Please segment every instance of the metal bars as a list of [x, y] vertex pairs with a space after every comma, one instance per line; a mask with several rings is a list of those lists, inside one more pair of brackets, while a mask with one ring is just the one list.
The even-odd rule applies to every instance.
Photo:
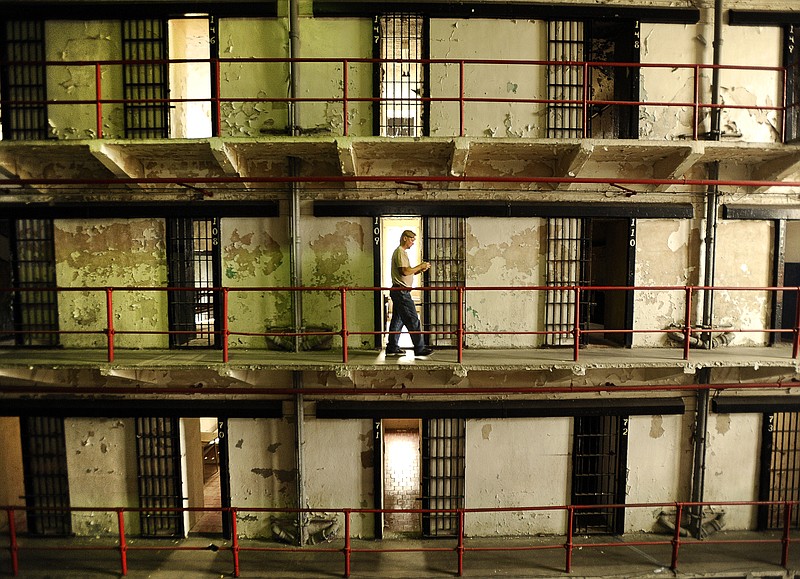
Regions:
[[183, 536], [183, 517], [181, 512], [161, 509], [176, 509], [182, 507], [181, 490], [179, 422], [177, 418], [139, 417], [136, 421], [137, 459], [140, 508], [152, 509], [141, 512], [141, 534], [146, 537], [164, 537]]
[[[456, 287], [465, 285], [466, 275], [465, 219], [460, 217], [426, 217], [423, 224], [424, 259], [430, 263], [432, 267], [425, 274], [424, 285], [428, 287]], [[426, 336], [432, 346], [457, 346], [458, 342], [457, 332], [459, 319], [458, 304], [458, 290], [450, 289], [425, 291], [424, 302], [424, 323], [426, 331], [437, 332]]]
[[28, 532], [34, 535], [46, 535], [65, 536], [71, 534], [71, 521], [65, 442], [63, 418], [51, 417], [31, 417], [20, 418], [25, 492]]
[[624, 511], [617, 508], [598, 508], [604, 505], [625, 504], [625, 480], [627, 456], [627, 432], [628, 418], [617, 416], [580, 416], [574, 418], [572, 486], [571, 501], [573, 505], [598, 505], [596, 509], [575, 509], [575, 533], [586, 534], [620, 534], [623, 530]]
[[126, 62], [123, 66], [123, 93], [125, 101], [125, 138], [138, 139], [167, 138], [169, 125], [168, 116], [168, 104], [164, 99], [168, 98], [167, 67], [164, 61], [167, 57], [167, 27], [164, 21], [156, 19], [122, 20], [122, 39], [123, 57]]
[[44, 20], [11, 20], [4, 23], [2, 31], [0, 60], [4, 63], [0, 70], [0, 86], [4, 103], [2, 110], [2, 140], [42, 140], [47, 138], [47, 108], [44, 102], [47, 98], [45, 68]]
[[[466, 420], [458, 418], [423, 419], [423, 453], [422, 460], [423, 494], [422, 501], [423, 509], [453, 509], [464, 508], [465, 496], [465, 462]], [[429, 537], [458, 535], [459, 519], [457, 511], [442, 513], [423, 513], [423, 535]]]
[[[179, 218], [167, 220], [169, 285], [175, 288], [212, 288], [220, 281], [217, 272], [221, 262], [219, 240], [219, 222], [218, 218], [206, 219]], [[192, 291], [186, 289], [169, 292], [170, 330], [180, 333], [170, 335], [170, 346], [212, 347], [218, 343], [215, 333], [217, 322], [220, 318], [218, 301], [213, 291]]]
[[[800, 412], [780, 412], [765, 415], [764, 450], [762, 457], [762, 468], [767, 470], [762, 473], [762, 485], [761, 493], [766, 501], [795, 501], [800, 499]], [[760, 507], [760, 527], [764, 529], [780, 529], [785, 526], [785, 504], [771, 504]], [[796, 529], [800, 528], [800, 509], [796, 508], [791, 511], [791, 528]]]
[[[590, 272], [589, 231], [589, 220], [581, 218], [550, 218], [548, 222], [546, 277], [546, 286], [561, 286], [588, 285]], [[562, 333], [546, 334], [545, 345], [566, 346], [574, 344], [574, 336], [570, 333], [574, 330], [575, 316], [575, 292], [569, 289], [554, 289], [546, 291], [545, 304], [545, 331]], [[586, 316], [582, 310], [581, 320], [585, 320]]]
[[406, 13], [390, 13], [376, 17], [375, 27], [377, 32], [379, 58], [385, 60], [379, 65], [379, 136], [408, 136], [415, 137], [424, 135], [423, 106], [422, 97], [426, 96], [425, 86], [426, 66], [422, 63], [412, 61], [424, 58], [424, 19], [422, 15]]
[[54, 232], [52, 219], [23, 219], [13, 221], [11, 245], [14, 288], [22, 290], [15, 293], [13, 308], [15, 330], [27, 332], [16, 336], [16, 345], [31, 346], [54, 346], [59, 344], [58, 325], [58, 295], [52, 288], [56, 288]]
[[584, 60], [585, 47], [584, 38], [584, 23], [579, 21], [549, 21], [548, 26], [548, 53], [547, 57], [549, 61], [560, 61], [573, 64], [550, 64], [547, 69], [547, 98], [549, 99], [547, 121], [547, 137], [552, 138], [584, 138], [584, 111], [581, 102], [584, 98], [584, 67], [577, 62]]

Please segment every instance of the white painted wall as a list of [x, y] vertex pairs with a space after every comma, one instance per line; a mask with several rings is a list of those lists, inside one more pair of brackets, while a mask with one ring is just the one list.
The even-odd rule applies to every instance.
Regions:
[[[468, 420], [466, 426], [466, 507], [471, 508], [487, 508], [547, 505], [565, 505], [569, 503], [570, 487], [571, 418], [523, 418], [517, 419], [504, 419]], [[565, 533], [567, 518], [564, 511], [548, 511], [489, 513], [471, 513], [466, 516], [465, 527], [469, 536], [501, 536], [537, 533]]]
[[[705, 487], [704, 501], [758, 501], [758, 469], [761, 440], [761, 414], [715, 414], [711, 413], [708, 421]], [[751, 529], [755, 527], [757, 508], [742, 506], [727, 506], [720, 508], [726, 512], [725, 522], [727, 530]]]
[[[543, 284], [544, 236], [543, 221], [538, 218], [518, 218], [510, 219], [488, 218], [470, 218], [467, 222], [466, 246], [467, 258], [466, 286], [472, 288], [466, 295], [466, 330], [471, 331], [534, 331], [542, 328], [543, 302], [542, 293], [534, 290], [513, 292], [493, 290], [478, 291], [479, 286], [531, 286]], [[537, 345], [542, 341], [535, 335], [499, 336], [485, 335], [477, 336], [467, 337], [467, 344], [476, 347], [529, 347]]]
[[[70, 502], [71, 507], [139, 507], [137, 479], [136, 444], [134, 420], [129, 418], [66, 418], [64, 422], [64, 428]], [[75, 511], [72, 517], [73, 532], [78, 536], [113, 535], [118, 533], [118, 520], [115, 512]], [[134, 535], [139, 533], [139, 514], [135, 512], [125, 514], [126, 534]]]
[[[294, 432], [292, 424], [283, 419], [242, 419], [229, 419], [228, 424], [231, 494], [231, 506], [246, 508], [283, 508], [296, 506], [296, 475], [293, 446]], [[238, 512], [237, 523], [241, 538], [272, 537], [271, 524], [273, 519], [292, 519], [293, 515], [264, 512]]]
[[[374, 508], [373, 455], [372, 420], [320, 420], [309, 418], [305, 425], [304, 453], [306, 478], [305, 489], [309, 508]], [[374, 514], [353, 514], [351, 520], [351, 537], [374, 537]], [[337, 514], [341, 537], [344, 530], [344, 517]]]

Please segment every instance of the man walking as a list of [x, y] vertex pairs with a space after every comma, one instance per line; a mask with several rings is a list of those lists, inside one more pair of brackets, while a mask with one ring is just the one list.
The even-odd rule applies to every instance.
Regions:
[[413, 285], [413, 276], [428, 270], [430, 265], [427, 261], [411, 268], [407, 252], [414, 244], [416, 239], [416, 234], [409, 229], [402, 232], [399, 247], [394, 251], [391, 262], [392, 289], [390, 295], [393, 305], [393, 311], [389, 327], [389, 333], [386, 355], [401, 355], [405, 352], [398, 347], [399, 335], [404, 325], [410, 333], [416, 357], [425, 357], [433, 353], [432, 349], [426, 346], [423, 335], [415, 332], [419, 332], [421, 327], [414, 303], [411, 297], [411, 289]]

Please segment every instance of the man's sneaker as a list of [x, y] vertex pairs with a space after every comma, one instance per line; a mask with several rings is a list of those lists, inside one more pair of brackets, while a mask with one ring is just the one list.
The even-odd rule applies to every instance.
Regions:
[[391, 348], [387, 347], [385, 352], [386, 356], [390, 356], [403, 355], [405, 354], [405, 351], [399, 348]]
[[415, 350], [415, 357], [426, 357], [432, 354], [434, 351], [431, 347], [426, 347], [421, 350], [422, 351], [416, 352]]

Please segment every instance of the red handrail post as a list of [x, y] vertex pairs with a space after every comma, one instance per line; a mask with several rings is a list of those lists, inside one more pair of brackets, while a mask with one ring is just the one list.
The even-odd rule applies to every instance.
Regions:
[[565, 555], [566, 559], [565, 564], [565, 573], [571, 573], [572, 564], [573, 546], [574, 522], [574, 508], [568, 505], [567, 510], [568, 517], [567, 524], [567, 535], [565, 545]]
[[106, 331], [107, 335], [107, 342], [108, 362], [114, 362], [114, 338], [115, 332], [113, 318], [113, 288], [106, 288], [107, 323], [107, 327]]
[[588, 99], [589, 83], [584, 80], [590, 78], [589, 77], [589, 70], [588, 63], [584, 62], [582, 66], [583, 70], [583, 79], [584, 79], [582, 90], [582, 101], [581, 105], [582, 109], [582, 138], [587, 138], [588, 134], [588, 122], [589, 118], [588, 109]]
[[699, 124], [699, 97], [700, 69], [699, 65], [694, 65], [693, 107], [693, 123], [692, 132], [694, 141], [698, 140]]
[[117, 509], [118, 526], [119, 536], [119, 546], [121, 565], [122, 575], [124, 576], [128, 574], [127, 558], [127, 552], [128, 548], [126, 540], [123, 509]]
[[782, 550], [781, 565], [783, 568], [788, 569], [790, 538], [791, 520], [793, 503], [787, 500], [784, 505], [784, 525], [782, 543]]
[[347, 509], [344, 510], [345, 522], [345, 543], [343, 548], [344, 560], [344, 577], [349, 579], [351, 572], [351, 531], [350, 527], [351, 519], [351, 511]]
[[575, 295], [574, 329], [573, 331], [574, 343], [574, 348], [573, 361], [577, 362], [579, 359], [579, 348], [581, 335], [580, 326], [581, 319], [580, 318], [580, 310], [581, 288], [576, 285], [574, 289]]
[[672, 543], [672, 556], [670, 568], [673, 571], [677, 571], [678, 565], [678, 554], [680, 543], [680, 536], [682, 513], [682, 503], [676, 503], [675, 528]]
[[462, 59], [459, 63], [459, 99], [460, 117], [459, 124], [460, 122], [459, 136], [464, 137], [465, 133], [464, 120], [465, 122], [465, 106], [464, 95], [465, 77], [464, 62]]
[[12, 565], [12, 571], [14, 576], [17, 576], [19, 571], [18, 550], [17, 536], [16, 531], [15, 510], [11, 508], [6, 510], [7, 514], [9, 527], [9, 541], [10, 539], [9, 547]]
[[102, 118], [102, 83], [101, 78], [102, 76], [100, 63], [98, 61], [95, 65], [96, 98], [96, 119], [97, 139], [103, 139]]
[[[800, 307], [796, 307], [795, 318], [793, 333], [794, 333], [793, 340], [793, 354], [792, 352], [793, 359], [797, 359], [800, 348]], [[800, 299], [800, 286], [797, 289], [797, 299]], [[800, 301], [795, 303], [800, 304]]]
[[457, 360], [459, 364], [463, 361], [464, 328], [463, 310], [464, 300], [464, 287], [459, 286], [458, 289], [458, 308], [457, 319], [458, 323], [456, 336], [457, 340]]
[[463, 559], [465, 550], [464, 541], [464, 532], [465, 514], [463, 509], [459, 509], [458, 514], [458, 542], [457, 547], [458, 569], [457, 574], [459, 577], [463, 576]]
[[233, 555], [234, 571], [234, 577], [240, 577], [240, 562], [239, 557], [240, 549], [238, 537], [237, 522], [237, 513], [235, 508], [231, 508], [230, 511], [231, 528], [232, 540], [231, 550]]
[[228, 313], [229, 304], [228, 300], [229, 296], [229, 288], [222, 288], [222, 294], [223, 302], [222, 306], [223, 310], [222, 318], [223, 324], [223, 362], [226, 363], [229, 361], [229, 336], [230, 332], [229, 327], [229, 318]]
[[213, 136], [220, 137], [222, 133], [221, 122], [221, 109], [220, 66], [219, 58], [214, 58], [212, 61], [214, 72], [214, 81], [213, 85], [214, 89], [213, 104], [215, 112], [215, 123]]
[[340, 287], [341, 305], [342, 327], [340, 334], [342, 338], [343, 363], [348, 363], [348, 339], [347, 316], [346, 300], [347, 288], [345, 287]]
[[691, 333], [691, 322], [692, 292], [692, 288], [686, 285], [685, 290], [686, 297], [685, 302], [684, 327], [684, 344], [683, 359], [688, 361], [689, 356]]
[[349, 106], [349, 98], [348, 87], [349, 75], [348, 70], [349, 66], [348, 59], [343, 59], [343, 95], [342, 99], [343, 109], [343, 136], [349, 136], [349, 122], [348, 118]]

